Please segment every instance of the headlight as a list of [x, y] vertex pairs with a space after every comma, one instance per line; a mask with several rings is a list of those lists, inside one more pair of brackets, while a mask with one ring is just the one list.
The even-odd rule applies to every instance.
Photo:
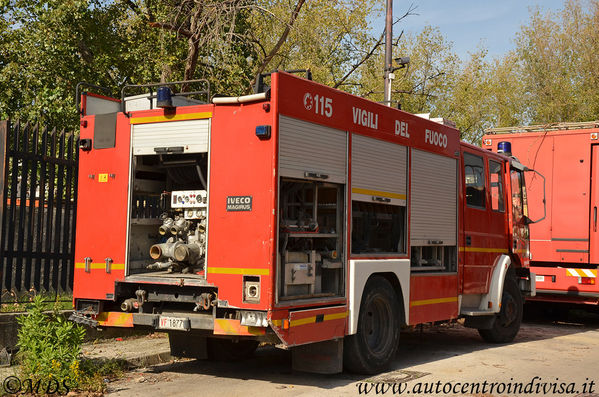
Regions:
[[267, 316], [267, 312], [249, 311], [241, 311], [241, 325], [245, 326], [262, 327], [267, 327], [268, 325]]

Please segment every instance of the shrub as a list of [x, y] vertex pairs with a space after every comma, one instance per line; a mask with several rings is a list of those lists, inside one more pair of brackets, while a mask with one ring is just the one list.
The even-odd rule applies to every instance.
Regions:
[[80, 358], [81, 348], [85, 333], [83, 328], [65, 319], [59, 312], [57, 307], [50, 313], [44, 312], [46, 305], [41, 296], [35, 296], [28, 308], [27, 314], [19, 317], [18, 321], [20, 325], [18, 336], [19, 357], [21, 362], [21, 370], [23, 377], [31, 379], [34, 383], [40, 381], [44, 383], [51, 381], [56, 381], [61, 384], [66, 381], [71, 388], [76, 388], [81, 381]]

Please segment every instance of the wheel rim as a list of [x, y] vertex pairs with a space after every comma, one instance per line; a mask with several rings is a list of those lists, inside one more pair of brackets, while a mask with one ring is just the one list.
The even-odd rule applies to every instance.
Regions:
[[504, 291], [502, 302], [501, 319], [501, 323], [503, 327], [508, 327], [517, 320], [518, 314], [518, 309], [516, 301], [512, 295]]
[[390, 322], [390, 309], [385, 299], [377, 295], [370, 302], [366, 310], [364, 318], [363, 331], [366, 343], [366, 344], [373, 355], [379, 355], [387, 351], [387, 346], [390, 340], [392, 322]]

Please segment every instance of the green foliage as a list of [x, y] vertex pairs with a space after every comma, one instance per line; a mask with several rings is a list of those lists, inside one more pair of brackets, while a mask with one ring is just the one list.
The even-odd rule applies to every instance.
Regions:
[[523, 122], [540, 123], [593, 120], [599, 118], [599, 67], [599, 31], [596, 26], [599, 21], [599, 2], [595, 0], [565, 1], [564, 10], [542, 14], [538, 8], [532, 11], [529, 24], [523, 26], [516, 39], [517, 48], [515, 53], [518, 61], [515, 66], [524, 85], [522, 93], [526, 101], [526, 118]]
[[[0, 119], [11, 117], [47, 122], [58, 128], [77, 129], [74, 93], [76, 84], [81, 81], [112, 88], [112, 96], [118, 96], [124, 84], [179, 80], [185, 77], [209, 79], [214, 94], [237, 95], [248, 93], [256, 72], [277, 69], [311, 69], [315, 80], [376, 101], [383, 100], [383, 49], [381, 35], [369, 22], [382, 15], [384, 2], [380, 0], [256, 0], [167, 0], [159, 2], [148, 0], [121, 1], [117, 0], [0, 0]], [[562, 11], [543, 13], [536, 8], [515, 39], [516, 49], [498, 59], [489, 59], [484, 48], [480, 47], [462, 61], [436, 27], [426, 26], [419, 32], [402, 35], [394, 49], [394, 56], [411, 56], [410, 67], [395, 71], [392, 100], [407, 111], [454, 119], [466, 140], [476, 143], [486, 127], [599, 119], [599, 0], [567, 0]], [[302, 5], [296, 20], [291, 17], [298, 4]], [[280, 43], [286, 30], [290, 35]]]
[[[312, 0], [305, 3], [284, 45], [268, 67], [267, 71], [275, 69], [311, 69], [315, 80], [323, 84], [334, 86], [356, 94], [360, 93], [361, 67], [357, 67], [367, 54], [377, 44], [378, 34], [373, 36], [370, 21], [382, 13], [382, 2], [375, 0], [356, 0], [352, 1], [334, 0]], [[251, 15], [252, 33], [258, 45], [256, 51], [259, 56], [264, 56], [267, 51], [273, 47], [283, 31], [295, 2], [284, 0], [260, 1], [261, 9], [255, 10]]]
[[86, 332], [82, 327], [67, 320], [56, 310], [50, 313], [44, 312], [46, 305], [41, 297], [34, 297], [26, 315], [20, 316], [18, 320], [20, 327], [18, 334], [19, 357], [21, 364], [21, 370], [23, 377], [32, 379], [34, 383], [38, 381], [46, 382], [52, 380], [56, 380], [61, 383], [66, 380], [70, 385], [75, 386], [81, 382], [83, 374], [80, 369], [80, 360], [81, 346]]
[[76, 389], [78, 390], [99, 393], [105, 392], [107, 379], [111, 380], [121, 377], [127, 368], [127, 363], [123, 360], [103, 360], [99, 361], [95, 360], [85, 359], [81, 360], [79, 370], [81, 375]]
[[81, 354], [82, 345], [85, 334], [84, 328], [65, 319], [59, 311], [59, 305], [54, 305], [53, 310], [48, 313], [48, 302], [44, 301], [42, 296], [35, 296], [28, 306], [27, 314], [20, 316], [18, 320], [20, 327], [18, 334], [18, 339], [20, 370], [21, 378], [31, 380], [30, 385], [40, 385], [40, 393], [51, 382], [57, 382], [63, 392], [65, 383], [72, 390], [99, 392], [105, 391], [105, 379], [111, 379], [120, 377], [126, 367], [126, 362], [118, 360], [94, 360], [84, 359]]

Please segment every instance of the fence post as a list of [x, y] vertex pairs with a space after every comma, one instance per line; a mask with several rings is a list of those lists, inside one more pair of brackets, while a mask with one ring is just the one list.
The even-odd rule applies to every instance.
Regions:
[[[3, 223], [4, 209], [4, 196], [6, 180], [5, 179], [5, 166], [7, 153], [8, 149], [7, 145], [8, 127], [8, 120], [0, 120], [0, 241], [2, 241], [3, 228], [4, 222]], [[3, 268], [4, 268], [2, 259], [3, 255], [2, 251], [4, 247], [0, 246], [0, 303], [2, 298], [3, 276]]]

